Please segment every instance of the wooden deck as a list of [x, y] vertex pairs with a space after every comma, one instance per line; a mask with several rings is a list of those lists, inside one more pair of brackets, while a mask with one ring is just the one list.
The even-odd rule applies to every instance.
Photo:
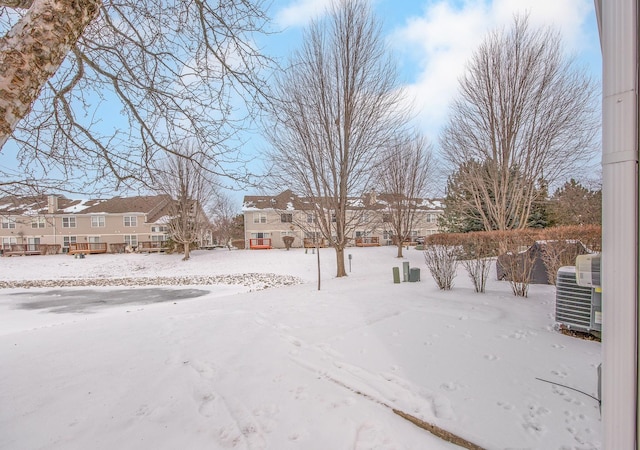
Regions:
[[72, 255], [79, 254], [98, 254], [107, 252], [107, 243], [102, 243], [89, 242], [85, 243], [69, 243], [69, 249], [68, 254]]
[[16, 256], [37, 255], [41, 254], [40, 246], [36, 244], [6, 244], [2, 246], [2, 256]]
[[303, 241], [303, 247], [306, 248], [314, 248], [318, 247], [319, 248], [326, 248], [326, 242], [324, 238], [322, 239], [318, 242], [310, 238], [304, 238]]
[[249, 248], [252, 249], [272, 249], [271, 240], [271, 238], [256, 238], [254, 239], [250, 239]]
[[39, 246], [41, 255], [52, 255], [60, 253], [61, 249], [61, 244], [40, 244]]
[[355, 245], [358, 247], [367, 247], [380, 246], [379, 237], [360, 237], [355, 239]]
[[166, 245], [165, 247], [166, 242], [160, 241], [140, 241], [138, 243], [137, 252], [163, 252], [167, 250]]

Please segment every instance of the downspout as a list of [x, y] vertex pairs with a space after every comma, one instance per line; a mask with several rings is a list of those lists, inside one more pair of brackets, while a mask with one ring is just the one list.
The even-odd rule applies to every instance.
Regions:
[[638, 61], [639, 51], [638, 24], [639, 0], [596, 0], [595, 5], [598, 15], [603, 57], [602, 141], [603, 145], [602, 162], [603, 174], [602, 255], [603, 318], [602, 350], [603, 354], [602, 389], [603, 449], [633, 450], [640, 441], [638, 405], [640, 401], [638, 386], [638, 350], [640, 346], [638, 328], [640, 313], [638, 306], [638, 220], [639, 216], [638, 189]]

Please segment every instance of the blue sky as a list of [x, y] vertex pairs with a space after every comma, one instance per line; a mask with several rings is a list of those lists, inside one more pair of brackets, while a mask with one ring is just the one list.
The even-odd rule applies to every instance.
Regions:
[[[552, 25], [561, 32], [567, 55], [575, 58], [599, 84], [601, 76], [601, 55], [593, 0], [370, 0], [374, 11], [383, 21], [385, 34], [391, 50], [398, 61], [402, 80], [415, 107], [419, 125], [435, 145], [441, 127], [446, 119], [449, 103], [456, 94], [458, 77], [463, 73], [466, 62], [487, 32], [498, 27], [510, 27], [514, 14], [529, 13], [531, 25]], [[284, 30], [281, 34], [270, 39], [265, 50], [281, 56], [285, 55], [299, 44], [300, 31], [311, 19], [323, 13], [332, 0], [274, 0], [269, 11], [274, 20], [274, 25]]]
[[[529, 12], [531, 25], [553, 25], [561, 31], [567, 54], [576, 58], [599, 84], [601, 76], [601, 56], [593, 0], [370, 0], [374, 12], [383, 22], [383, 28], [390, 50], [397, 59], [401, 80], [408, 93], [407, 97], [415, 108], [416, 122], [437, 149], [438, 134], [447, 117], [449, 103], [456, 94], [458, 77], [463, 73], [466, 62], [490, 29], [511, 25], [514, 14]], [[264, 52], [285, 61], [289, 53], [300, 45], [301, 32], [311, 19], [324, 13], [332, 0], [265, 0], [269, 4], [268, 15], [273, 18], [272, 28], [282, 31], [263, 38], [259, 44]], [[258, 159], [266, 145], [259, 135], [251, 132], [242, 152]], [[10, 143], [3, 149], [0, 165], [15, 167], [10, 160], [15, 150]], [[256, 189], [232, 193], [231, 197], [239, 206], [245, 194], [260, 194]], [[118, 113], [101, 119], [106, 123], [111, 123]], [[250, 165], [258, 171], [262, 165], [257, 162]], [[130, 195], [134, 192], [120, 192], [119, 195]]]
[[[567, 57], [575, 58], [578, 65], [583, 68], [599, 86], [601, 82], [601, 52], [593, 0], [370, 0], [374, 13], [382, 20], [384, 33], [390, 50], [397, 61], [403, 86], [407, 91], [407, 97], [414, 108], [416, 124], [433, 144], [437, 156], [438, 135], [447, 118], [449, 104], [457, 93], [458, 79], [465, 70], [465, 65], [488, 31], [511, 26], [515, 14], [528, 14], [532, 26], [552, 26], [560, 31]], [[273, 26], [283, 31], [266, 39], [264, 50], [273, 56], [284, 58], [300, 45], [301, 32], [311, 19], [323, 14], [333, 0], [273, 0], [268, 14], [273, 18]], [[247, 142], [245, 152], [259, 155], [265, 144], [258, 135]], [[237, 203], [241, 203], [243, 195], [261, 195], [259, 190], [251, 189], [246, 192], [237, 192], [230, 194]], [[443, 186], [434, 186], [432, 195], [441, 195]], [[599, 172], [589, 176], [591, 182], [599, 178]], [[600, 156], [592, 164], [597, 167]]]

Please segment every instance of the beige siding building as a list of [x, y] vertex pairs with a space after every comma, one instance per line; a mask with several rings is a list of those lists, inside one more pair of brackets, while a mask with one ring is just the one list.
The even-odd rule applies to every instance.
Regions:
[[[285, 248], [283, 237], [288, 236], [294, 237], [293, 247], [302, 247], [304, 240], [319, 239], [319, 233], [315, 229], [316, 220], [307, 200], [298, 196], [287, 190], [275, 196], [244, 196], [243, 208], [245, 237], [245, 248], [251, 248], [252, 244], [261, 244], [275, 248]], [[361, 242], [377, 242], [377, 245], [393, 245], [395, 241], [388, 219], [389, 206], [383, 194], [351, 199], [348, 215], [353, 219], [352, 224], [351, 246]], [[439, 232], [438, 227], [438, 216], [444, 213], [440, 201], [422, 199], [418, 199], [414, 226], [411, 232], [411, 241], [415, 242], [418, 238]]]
[[170, 199], [166, 196], [142, 196], [123, 198], [118, 197], [106, 200], [71, 200], [61, 196], [50, 195], [34, 197], [8, 197], [0, 198], [0, 236], [3, 253], [7, 253], [12, 244], [26, 245], [28, 253], [39, 253], [40, 245], [59, 246], [59, 251], [67, 252], [71, 244], [82, 243], [107, 243], [109, 251], [125, 247], [136, 248], [141, 242], [154, 241], [163, 241], [167, 239], [167, 210]]

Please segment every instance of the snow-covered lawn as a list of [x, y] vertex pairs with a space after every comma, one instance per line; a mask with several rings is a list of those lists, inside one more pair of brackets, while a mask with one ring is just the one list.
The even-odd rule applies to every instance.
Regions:
[[[487, 294], [476, 294], [462, 267], [451, 292], [440, 292], [427, 271], [420, 251], [409, 249], [404, 260], [421, 269], [421, 282], [393, 284], [392, 266], [403, 266], [392, 247], [348, 249], [353, 258], [349, 277], [336, 279], [334, 250], [321, 250], [322, 290], [316, 290], [316, 255], [301, 249], [260, 251], [196, 251], [190, 261], [182, 262], [179, 255], [149, 254], [91, 255], [81, 260], [65, 255], [0, 258], [0, 282], [35, 280], [94, 280], [97, 288], [64, 287], [78, 298], [106, 294], [112, 301], [98, 302], [84, 310], [45, 308], [67, 298], [58, 288], [0, 288], [0, 448], [5, 449], [360, 449], [458, 449], [392, 412], [396, 409], [438, 426], [487, 449], [601, 449], [601, 426], [598, 402], [582, 393], [537, 379], [549, 380], [597, 396], [597, 367], [601, 360], [600, 343], [565, 336], [554, 330], [555, 287], [532, 285], [527, 299], [514, 297], [507, 282], [489, 281]], [[150, 304], [117, 304], [121, 295], [149, 295], [141, 280], [166, 279], [183, 280], [224, 275], [236, 285], [207, 284], [163, 287], [207, 291], [196, 297]], [[118, 287], [103, 286], [108, 278], [125, 278]]]

